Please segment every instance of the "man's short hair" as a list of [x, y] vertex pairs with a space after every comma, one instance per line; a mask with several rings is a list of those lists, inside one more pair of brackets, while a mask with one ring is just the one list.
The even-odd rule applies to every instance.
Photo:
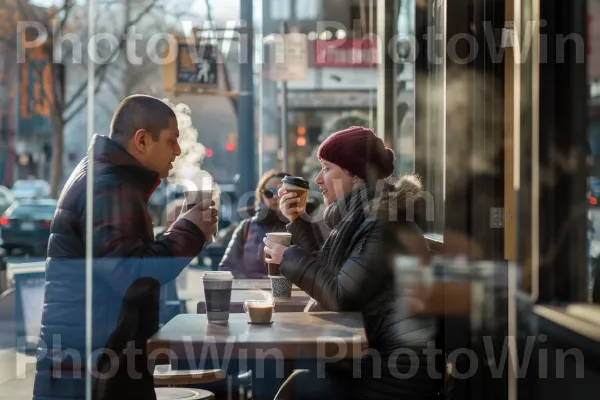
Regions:
[[175, 113], [166, 103], [159, 99], [148, 95], [133, 95], [124, 99], [117, 108], [112, 117], [109, 137], [114, 140], [122, 144], [129, 142], [133, 137], [136, 131], [140, 129], [146, 129], [151, 135], [154, 141], [158, 141], [160, 136], [160, 132], [168, 127], [171, 119], [176, 119]]

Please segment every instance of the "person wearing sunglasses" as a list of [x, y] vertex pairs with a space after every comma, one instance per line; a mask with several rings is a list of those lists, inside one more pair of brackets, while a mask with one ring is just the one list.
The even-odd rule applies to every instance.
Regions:
[[265, 173], [258, 182], [255, 193], [255, 216], [242, 221], [235, 230], [219, 266], [220, 271], [231, 271], [236, 279], [258, 279], [267, 277], [267, 267], [264, 261], [264, 246], [263, 239], [267, 233], [276, 232], [286, 232], [286, 225], [290, 222], [280, 213], [278, 191], [282, 185], [282, 179], [290, 174], [278, 171], [272, 170]]

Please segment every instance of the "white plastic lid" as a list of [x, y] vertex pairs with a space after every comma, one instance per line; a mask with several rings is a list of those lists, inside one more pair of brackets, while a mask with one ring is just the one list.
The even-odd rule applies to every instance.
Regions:
[[203, 279], [208, 280], [232, 280], [233, 276], [231, 272], [229, 271], [208, 271], [210, 272], [205, 272], [203, 275]]

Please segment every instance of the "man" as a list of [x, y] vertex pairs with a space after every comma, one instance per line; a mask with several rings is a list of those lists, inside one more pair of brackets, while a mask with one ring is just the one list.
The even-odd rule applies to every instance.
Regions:
[[[121, 394], [140, 399], [153, 398], [152, 377], [146, 363], [145, 340], [158, 329], [158, 291], [160, 286], [174, 279], [202, 249], [210, 237], [216, 233], [217, 213], [210, 202], [198, 205], [180, 216], [159, 238], [155, 239], [147, 203], [153, 191], [168, 174], [181, 150], [178, 144], [178, 124], [173, 110], [161, 100], [149, 96], [135, 95], [125, 99], [114, 113], [109, 137], [95, 135], [89, 149], [93, 151], [94, 169], [93, 191], [94, 195], [93, 216], [86, 214], [86, 194], [89, 153], [74, 170], [63, 189], [51, 228], [46, 267], [46, 280], [40, 340], [38, 351], [34, 399], [84, 399], [86, 370], [85, 351], [86, 335], [85, 328], [86, 308], [85, 272], [86, 242], [92, 240], [93, 253], [92, 338], [92, 351], [109, 347], [119, 359], [118, 372]], [[138, 354], [126, 367], [122, 354], [126, 343], [135, 342]], [[93, 237], [86, 237], [87, 223], [93, 223]]]

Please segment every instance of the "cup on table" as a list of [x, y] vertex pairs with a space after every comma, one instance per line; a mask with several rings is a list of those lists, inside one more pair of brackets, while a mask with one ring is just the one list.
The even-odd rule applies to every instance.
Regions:
[[[272, 233], [267, 233], [266, 238], [278, 244], [289, 247], [291, 244], [292, 237], [291, 233], [283, 232], [274, 232]], [[268, 268], [268, 276], [281, 276], [279, 264], [272, 263], [271, 264], [267, 258]]]
[[272, 317], [274, 310], [274, 303], [270, 300], [248, 300], [244, 302], [243, 307], [244, 311], [248, 314], [249, 319], [249, 323], [254, 324], [270, 324], [272, 321]]
[[282, 276], [270, 276], [272, 293], [273, 298], [290, 298], [292, 293], [292, 282], [286, 278]]
[[228, 271], [212, 271], [204, 273], [202, 278], [203, 282], [207, 317], [209, 323], [223, 324], [228, 322], [230, 310], [233, 275]]
[[296, 206], [298, 208], [306, 209], [308, 198], [308, 194], [310, 186], [309, 182], [301, 177], [285, 176], [282, 181], [282, 185], [283, 189], [287, 192], [292, 192], [296, 193], [298, 198], [300, 199]]

